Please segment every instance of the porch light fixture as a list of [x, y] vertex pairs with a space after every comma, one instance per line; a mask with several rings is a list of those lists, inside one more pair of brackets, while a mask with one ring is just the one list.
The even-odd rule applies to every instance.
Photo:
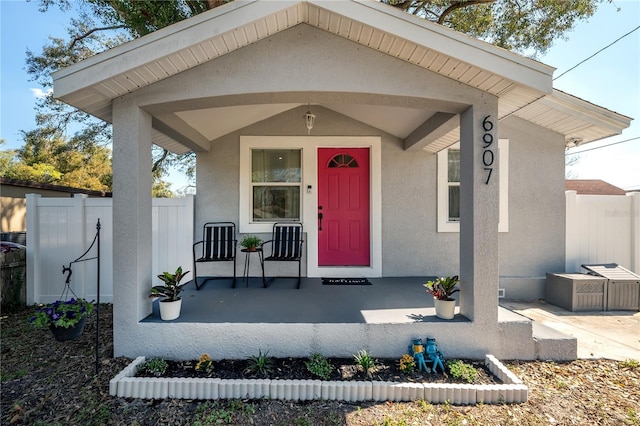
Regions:
[[310, 108], [309, 108], [305, 115], [305, 119], [306, 125], [308, 131], [308, 135], [310, 135], [311, 129], [313, 128], [316, 116], [315, 115], [311, 113]]

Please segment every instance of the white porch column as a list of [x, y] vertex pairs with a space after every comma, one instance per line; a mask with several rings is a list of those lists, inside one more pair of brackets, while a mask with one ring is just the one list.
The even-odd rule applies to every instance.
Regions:
[[491, 325], [497, 324], [498, 314], [498, 284], [499, 278], [498, 255], [499, 189], [498, 162], [498, 98], [486, 96], [483, 103], [475, 104], [462, 114], [460, 118], [461, 133], [460, 234], [460, 277], [461, 281], [460, 304], [460, 313], [476, 323]]
[[114, 351], [116, 356], [123, 354], [128, 346], [137, 344], [134, 333], [136, 323], [150, 313], [150, 304], [147, 296], [151, 283], [152, 259], [152, 199], [151, 195], [152, 183], [151, 164], [151, 116], [137, 107], [129, 98], [125, 97], [114, 101], [113, 106], [113, 290], [114, 316]]

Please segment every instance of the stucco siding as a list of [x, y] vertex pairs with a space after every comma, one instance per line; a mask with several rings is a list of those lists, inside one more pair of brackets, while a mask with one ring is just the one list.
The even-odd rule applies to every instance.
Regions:
[[545, 272], [563, 271], [565, 255], [564, 136], [514, 117], [502, 120], [500, 130], [501, 136], [510, 140], [509, 213], [509, 233], [500, 233], [500, 265], [501, 287], [506, 289], [506, 298], [532, 300], [544, 297]]
[[[500, 137], [510, 140], [509, 213], [509, 232], [500, 234], [499, 241], [501, 288], [505, 289], [507, 299], [535, 299], [543, 296], [545, 272], [561, 270], [564, 263], [564, 239], [563, 150], [562, 135], [547, 131], [515, 117], [501, 122]], [[318, 118], [312, 134], [316, 136], [342, 136], [379, 135], [382, 140], [382, 250], [383, 276], [451, 275], [459, 273], [459, 233], [438, 233], [436, 229], [436, 156], [428, 153], [403, 151], [400, 139], [325, 108], [313, 107]], [[299, 107], [215, 140], [209, 153], [199, 153], [197, 162], [198, 176], [196, 211], [196, 229], [200, 229], [205, 221], [232, 220], [238, 222], [239, 175], [238, 175], [240, 135], [281, 136], [298, 136], [304, 131], [303, 115], [307, 107]], [[256, 264], [252, 273], [258, 273]], [[264, 240], [269, 234], [262, 234]]]
[[[425, 152], [412, 153], [403, 150], [399, 139], [325, 108], [313, 108], [318, 119], [312, 133], [316, 136], [348, 136], [379, 135], [382, 140], [382, 250], [383, 276], [408, 276], [423, 275], [435, 270], [446, 272], [439, 264], [443, 255], [441, 250], [433, 250], [434, 239], [438, 237], [435, 231], [435, 156]], [[239, 141], [240, 135], [283, 136], [298, 136], [303, 129], [303, 117], [306, 107], [299, 107], [219, 139], [212, 146], [211, 152], [199, 154], [197, 163], [198, 175], [196, 211], [196, 229], [200, 229], [207, 220], [239, 220], [238, 203], [239, 190], [238, 185]], [[451, 243], [451, 252], [456, 253], [456, 247]], [[311, 227], [316, 224], [304, 224]]]
[[152, 85], [140, 88], [133, 94], [141, 105], [156, 114], [176, 110], [175, 102], [179, 102], [178, 109], [192, 109], [250, 103], [264, 103], [309, 102], [311, 98], [317, 103], [331, 102], [363, 104], [372, 103], [458, 113], [482, 97], [481, 91], [406, 62], [304, 24], [292, 28]]

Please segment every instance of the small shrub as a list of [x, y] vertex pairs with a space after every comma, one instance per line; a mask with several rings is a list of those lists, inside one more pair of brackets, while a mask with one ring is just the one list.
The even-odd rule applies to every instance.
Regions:
[[332, 370], [332, 367], [327, 358], [322, 355], [318, 353], [314, 353], [309, 360], [305, 362], [306, 367], [308, 371], [314, 375], [319, 377], [324, 380], [328, 380]]
[[248, 360], [249, 364], [245, 371], [259, 376], [266, 377], [272, 370], [273, 366], [273, 362], [272, 358], [268, 355], [268, 351], [263, 354], [260, 349], [258, 355], [251, 356]]
[[476, 381], [478, 377], [478, 373], [476, 369], [471, 365], [466, 363], [461, 360], [450, 360], [446, 362], [449, 372], [453, 378], [466, 381], [468, 383], [472, 383]]
[[365, 350], [361, 350], [356, 354], [354, 356], [354, 360], [357, 366], [364, 372], [369, 376], [375, 371], [375, 364], [374, 359], [370, 353]]
[[623, 369], [628, 369], [632, 370], [639, 369], [640, 367], [640, 361], [633, 359], [629, 359], [622, 361], [619, 363], [619, 367]]
[[160, 357], [155, 357], [145, 362], [139, 367], [139, 371], [143, 374], [148, 375], [152, 375], [158, 377], [164, 375], [168, 367], [168, 363], [164, 359]]
[[405, 374], [409, 374], [413, 372], [414, 371], [416, 366], [415, 362], [414, 357], [408, 354], [404, 354], [401, 358], [399, 362], [399, 368], [401, 372]]
[[213, 370], [213, 362], [208, 354], [204, 353], [206, 354], [201, 355], [198, 362], [195, 367], [195, 370], [202, 373], [208, 374], [212, 372]]

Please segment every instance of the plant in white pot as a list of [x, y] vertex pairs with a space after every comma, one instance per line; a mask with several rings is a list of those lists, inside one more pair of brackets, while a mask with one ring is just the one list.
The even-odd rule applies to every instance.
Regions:
[[180, 314], [182, 300], [179, 296], [182, 290], [183, 284], [179, 283], [189, 271], [183, 272], [181, 266], [176, 269], [175, 273], [164, 272], [157, 277], [166, 284], [162, 286], [153, 286], [148, 297], [153, 298], [163, 297], [163, 299], [159, 302], [161, 318], [163, 320], [173, 320], [178, 318]]
[[433, 281], [428, 281], [424, 286], [427, 290], [434, 298], [434, 303], [436, 310], [436, 316], [442, 319], [453, 319], [455, 308], [455, 299], [451, 297], [452, 294], [460, 290], [456, 287], [459, 281], [458, 275], [451, 277], [440, 277]]
[[258, 237], [256, 236], [250, 235], [245, 237], [241, 240], [240, 245], [249, 251], [256, 251], [257, 247], [258, 247], [262, 244], [262, 240]]

